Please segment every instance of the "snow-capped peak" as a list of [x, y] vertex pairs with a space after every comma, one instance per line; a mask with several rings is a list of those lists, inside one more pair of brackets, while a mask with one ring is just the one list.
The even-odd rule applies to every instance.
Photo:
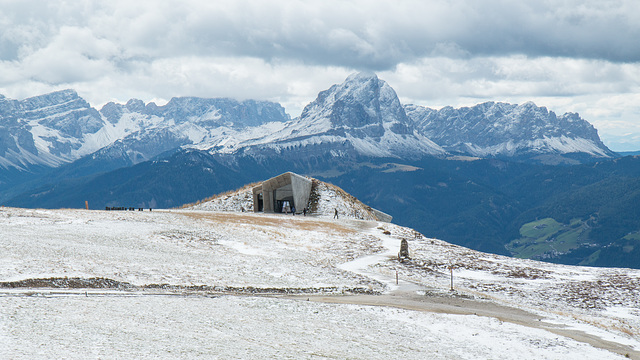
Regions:
[[495, 102], [487, 102], [471, 107], [464, 107], [457, 109], [446, 107], [438, 110], [412, 105], [405, 105], [406, 112], [421, 132], [435, 141], [449, 152], [481, 157], [494, 156], [531, 158], [542, 154], [557, 155], [553, 161], [574, 162], [579, 160], [559, 158], [569, 155], [608, 158], [614, 155], [601, 141], [594, 127], [574, 113], [567, 113], [559, 116], [545, 107], [538, 107], [534, 102], [527, 102], [519, 105]]
[[333, 85], [328, 89], [320, 92], [315, 100], [306, 106], [299, 118], [294, 121], [277, 135], [278, 139], [277, 144], [268, 146], [281, 148], [314, 146], [320, 151], [327, 151], [327, 144], [339, 144], [340, 152], [332, 154], [337, 156], [356, 155], [383, 157], [418, 157], [426, 155], [439, 155], [445, 153], [440, 147], [418, 132], [408, 118], [394, 90], [384, 81], [379, 79], [375, 74], [365, 73], [351, 74], [342, 84]]
[[353, 73], [342, 83], [320, 92], [315, 100], [305, 107], [300, 117], [292, 120], [280, 104], [252, 100], [238, 101], [224, 98], [210, 99], [191, 97], [175, 97], [163, 106], [132, 99], [125, 104], [108, 103], [99, 111], [93, 108], [73, 90], [63, 90], [18, 101], [0, 97], [0, 167], [26, 169], [33, 165], [55, 167], [75, 160], [109, 146], [117, 146], [134, 163], [146, 160], [163, 152], [182, 147], [192, 147], [216, 153], [287, 157], [351, 157], [358, 156], [415, 158], [444, 155], [448, 152], [476, 156], [536, 156], [542, 154], [578, 154], [589, 157], [610, 157], [614, 155], [600, 140], [595, 129], [577, 114], [569, 113], [559, 116], [552, 111], [529, 102], [520, 105], [492, 102], [457, 109], [445, 107], [438, 111], [413, 105], [402, 106], [393, 88], [373, 72]]
[[[174, 98], [166, 106], [158, 106], [153, 103], [145, 104], [142, 100], [132, 99], [125, 104], [108, 103], [99, 111], [93, 108], [73, 90], [63, 90], [22, 100], [12, 100], [0, 97], [0, 120], [3, 125], [0, 129], [0, 167], [25, 170], [34, 165], [56, 167], [73, 161], [107, 147], [114, 146], [120, 149], [117, 153], [130, 157], [130, 162], [134, 163], [146, 160], [163, 152], [184, 146], [210, 142], [216, 138], [230, 136], [224, 132], [235, 133], [270, 122], [283, 122], [291, 120], [281, 106], [275, 103], [251, 100], [241, 102], [229, 99]], [[106, 149], [102, 153], [114, 153]]]

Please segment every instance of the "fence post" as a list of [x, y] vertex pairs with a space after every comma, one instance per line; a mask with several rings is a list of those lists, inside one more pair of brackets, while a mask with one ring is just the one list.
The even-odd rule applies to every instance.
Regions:
[[449, 269], [450, 267], [450, 291], [454, 291], [453, 282], [453, 264], [450, 264]]

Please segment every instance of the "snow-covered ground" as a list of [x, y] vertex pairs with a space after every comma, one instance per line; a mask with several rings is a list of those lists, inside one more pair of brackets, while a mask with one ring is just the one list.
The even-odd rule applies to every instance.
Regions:
[[294, 359], [321, 358], [344, 359], [524, 359], [604, 359], [612, 357], [611, 353], [537, 329], [530, 329], [485, 317], [438, 314], [389, 308], [341, 304], [335, 305], [295, 300], [254, 297], [112, 296], [0, 297], [0, 319], [4, 325], [0, 335], [0, 357], [10, 359], [169, 358], [255, 359], [260, 358]]
[[30, 210], [4, 209], [0, 214], [3, 235], [0, 244], [5, 251], [0, 256], [0, 280], [9, 281], [46, 277], [103, 277], [135, 285], [166, 284], [186, 286], [197, 285], [310, 288], [331, 286], [352, 288], [361, 287], [382, 290], [382, 286], [355, 274], [339, 270], [335, 265], [379, 248], [379, 238], [337, 224], [320, 221], [306, 221], [304, 217], [205, 212], [167, 211], [139, 212], [56, 210]]
[[[418, 235], [413, 230], [387, 223], [349, 219], [192, 210], [129, 212], [0, 208], [0, 358], [16, 359], [83, 358], [254, 358], [457, 359], [461, 358], [598, 359], [638, 357], [640, 353], [640, 270], [561, 266], [482, 253]], [[123, 287], [54, 287], [76, 278], [86, 280], [107, 278]], [[410, 259], [399, 262], [396, 256], [402, 237], [409, 241]], [[50, 287], [34, 287], [31, 279], [49, 279]], [[450, 264], [453, 268], [455, 292], [450, 292]], [[364, 305], [378, 302], [384, 306]]]

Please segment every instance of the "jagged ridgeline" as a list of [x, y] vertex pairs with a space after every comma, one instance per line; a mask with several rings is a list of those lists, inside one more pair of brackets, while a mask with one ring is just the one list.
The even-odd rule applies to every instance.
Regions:
[[94, 109], [73, 90], [66, 90], [22, 100], [13, 100], [0, 96], [0, 168], [24, 170], [39, 166], [54, 168], [88, 156], [96, 162], [119, 157], [122, 167], [146, 161], [164, 152], [182, 148], [195, 148], [213, 153], [260, 156], [284, 156], [293, 148], [299, 158], [329, 154], [334, 157], [357, 156], [418, 158], [451, 154], [485, 157], [511, 157], [527, 161], [561, 163], [604, 159], [614, 155], [600, 140], [595, 129], [577, 114], [569, 113], [558, 116], [553, 112], [530, 103], [515, 105], [500, 103], [484, 103], [471, 108], [455, 109], [448, 107], [436, 110], [414, 105], [402, 105], [393, 89], [374, 74], [358, 73], [348, 77], [345, 82], [320, 92], [315, 100], [306, 106], [300, 117], [292, 120], [281, 105], [272, 102], [248, 100], [242, 102], [226, 98], [210, 99], [190, 97], [174, 98], [163, 106], [132, 99], [125, 104], [108, 103], [99, 110]]
[[567, 113], [560, 115], [529, 102], [519, 105], [505, 103], [487, 102], [475, 106], [456, 109], [448, 106], [438, 110], [412, 105], [406, 105], [405, 109], [409, 117], [413, 119], [421, 132], [452, 154], [482, 157], [507, 158], [532, 161], [545, 164], [577, 164], [594, 159], [604, 159], [616, 156], [601, 141], [595, 128], [576, 113]]

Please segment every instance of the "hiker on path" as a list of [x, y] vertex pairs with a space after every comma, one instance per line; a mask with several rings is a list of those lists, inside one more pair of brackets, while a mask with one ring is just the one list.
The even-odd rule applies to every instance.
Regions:
[[339, 214], [337, 208], [334, 208], [334, 219], [338, 219], [339, 218]]

